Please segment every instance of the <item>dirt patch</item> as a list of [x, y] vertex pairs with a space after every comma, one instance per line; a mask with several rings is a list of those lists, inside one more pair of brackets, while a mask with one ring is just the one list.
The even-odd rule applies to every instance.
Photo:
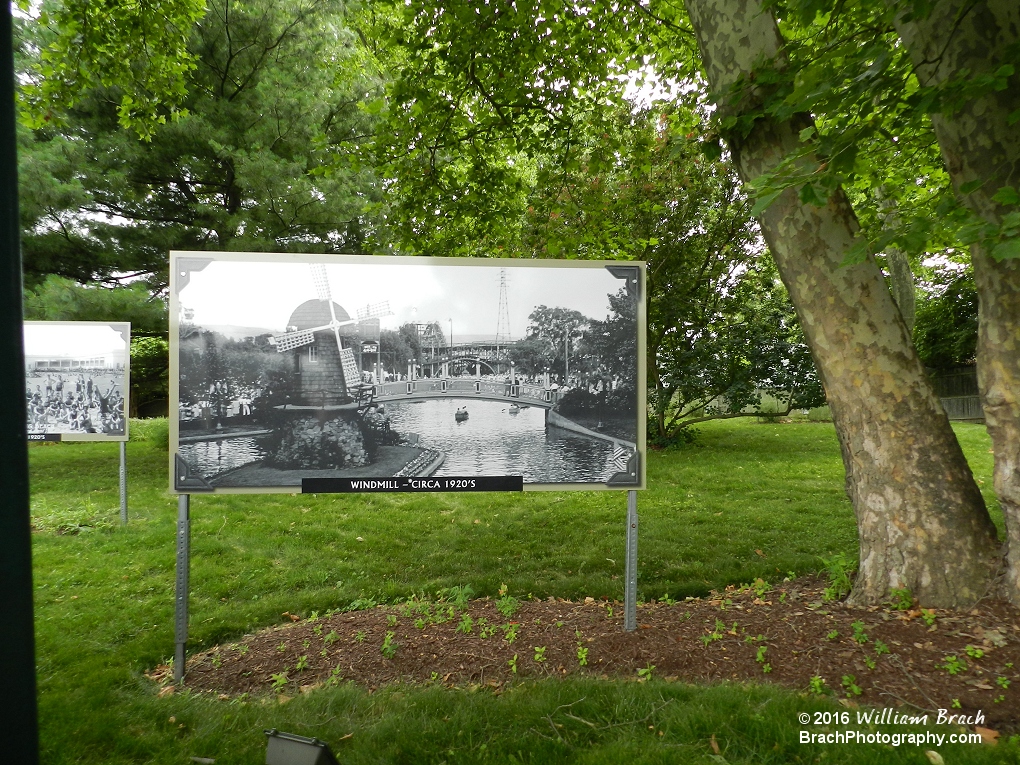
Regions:
[[[874, 607], [863, 609], [822, 601], [823, 582], [803, 578], [770, 589], [734, 588], [704, 599], [642, 605], [637, 612], [638, 630], [623, 632], [623, 604], [587, 599], [580, 603], [557, 599], [524, 601], [510, 614], [514, 601], [504, 598], [457, 603], [446, 600], [402, 604], [301, 619], [285, 613], [286, 624], [192, 656], [187, 663], [186, 687], [232, 697], [242, 694], [294, 693], [338, 681], [352, 681], [370, 689], [393, 682], [491, 685], [497, 688], [521, 678], [583, 673], [596, 676], [651, 677], [697, 682], [769, 682], [803, 691], [827, 693], [858, 703], [972, 715], [982, 710], [988, 727], [1013, 731], [1020, 726], [1020, 611], [1003, 601], [985, 601], [968, 612]], [[149, 675], [169, 688], [170, 668], [163, 666]]]

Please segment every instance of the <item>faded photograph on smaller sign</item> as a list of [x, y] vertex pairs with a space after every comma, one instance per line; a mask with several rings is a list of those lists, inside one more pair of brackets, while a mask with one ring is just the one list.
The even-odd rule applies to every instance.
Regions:
[[129, 383], [130, 323], [38, 321], [23, 322], [28, 440], [65, 441], [86, 441], [95, 440], [126, 441]]

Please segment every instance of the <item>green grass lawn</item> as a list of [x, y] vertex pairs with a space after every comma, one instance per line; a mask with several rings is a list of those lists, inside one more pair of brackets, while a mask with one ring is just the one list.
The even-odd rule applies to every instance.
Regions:
[[[658, 681], [643, 683], [586, 679], [524, 683], [498, 695], [486, 690], [398, 687], [371, 693], [351, 686], [316, 691], [281, 705], [272, 700], [222, 702], [181, 693], [161, 699], [141, 673], [172, 655], [176, 498], [167, 492], [167, 454], [145, 437], [152, 425], [132, 423], [134, 440], [128, 445], [130, 524], [119, 527], [116, 444], [34, 445], [30, 450], [33, 490], [35, 602], [42, 751], [46, 763], [189, 763], [192, 756], [215, 758], [217, 765], [263, 762], [265, 745], [262, 729], [274, 727], [331, 741], [344, 763], [597, 762], [783, 762], [928, 763], [918, 748], [798, 744], [796, 711], [836, 708], [829, 702], [767, 687], [721, 686], [702, 688]], [[626, 501], [623, 492], [322, 496], [282, 495], [195, 496], [192, 500], [191, 645], [194, 650], [282, 621], [282, 611], [305, 615], [368, 598], [383, 602], [469, 583], [477, 595], [494, 595], [503, 582], [514, 595], [622, 598]], [[645, 599], [703, 594], [716, 586], [817, 571], [820, 557], [840, 552], [856, 557], [855, 528], [833, 426], [828, 423], [765, 424], [727, 420], [705, 424], [698, 444], [649, 456], [648, 490], [640, 494], [639, 593]], [[992, 459], [983, 426], [959, 425], [956, 430], [1001, 528], [991, 489]], [[1020, 762], [1015, 747], [956, 747], [941, 749], [946, 762]]]

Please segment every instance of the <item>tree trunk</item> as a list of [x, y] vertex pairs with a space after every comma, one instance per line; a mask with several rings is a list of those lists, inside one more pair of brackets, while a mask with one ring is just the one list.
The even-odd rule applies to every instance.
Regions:
[[[986, 424], [993, 445], [995, 489], [1003, 510], [1007, 532], [1005, 595], [1020, 605], [1020, 260], [994, 260], [987, 245], [980, 243], [970, 246], [979, 301], [978, 376]], [[992, 198], [1002, 186], [1020, 187], [1020, 124], [1008, 125], [1008, 116], [1020, 108], [1020, 75], [1013, 73], [1005, 88], [971, 100], [955, 113], [933, 114], [932, 119], [942, 155], [959, 198], [971, 211], [989, 223], [1001, 224], [1004, 215], [1018, 207], [1002, 205]], [[973, 76], [994, 73], [1005, 60], [1007, 46], [1016, 44], [1020, 35], [1020, 4], [1015, 0], [976, 2], [937, 2], [928, 17], [907, 22], [897, 20], [897, 30], [910, 53], [921, 85], [940, 86], [968, 69]], [[969, 194], [960, 194], [962, 185], [981, 180], [984, 184]]]
[[[860, 565], [851, 600], [859, 604], [882, 602], [893, 588], [908, 588], [924, 605], [957, 606], [972, 603], [986, 593], [990, 585], [998, 547], [994, 527], [947, 418], [933, 392], [892, 297], [874, 260], [845, 268], [839, 265], [852, 245], [857, 222], [845, 195], [837, 190], [823, 208], [801, 203], [796, 190], [790, 187], [761, 216], [762, 229], [796, 309], [829, 400], [846, 467], [847, 491], [853, 504], [859, 533]], [[755, 0], [686, 0], [711, 88], [720, 95], [762, 60], [780, 57], [782, 42], [773, 17]], [[784, 122], [761, 115], [746, 135], [733, 130], [726, 140], [745, 183], [770, 170], [799, 145], [799, 131], [812, 124], [805, 114]], [[738, 102], [720, 100], [721, 116], [756, 113], [758, 96], [753, 90]]]
[[889, 245], [885, 251], [892, 289], [893, 298], [899, 310], [908, 335], [911, 336], [916, 318], [916, 307], [915, 284], [913, 275], [909, 260], [906, 254], [894, 245]]
[[[889, 245], [885, 251], [886, 258], [892, 289], [893, 297], [899, 309], [908, 333], [911, 337], [916, 319], [916, 304], [915, 281], [908, 257], [904, 252], [894, 245]], [[895, 201], [884, 194], [881, 188], [877, 194], [880, 217], [884, 227], [895, 228], [899, 223]]]

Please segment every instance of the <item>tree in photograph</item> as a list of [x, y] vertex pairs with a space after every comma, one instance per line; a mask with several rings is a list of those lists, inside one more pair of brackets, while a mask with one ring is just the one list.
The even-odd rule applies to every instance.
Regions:
[[270, 345], [268, 335], [238, 339], [229, 338], [217, 332], [197, 329], [190, 331], [184, 329], [180, 345], [179, 381], [181, 403], [194, 406], [206, 401], [215, 408], [213, 415], [223, 415], [229, 402], [243, 394], [249, 399], [255, 412], [286, 402], [287, 393], [293, 386], [293, 360]]
[[[337, 3], [330, 0], [262, 0], [241, 4], [215, 0], [187, 36], [190, 59], [178, 118], [154, 126], [145, 141], [121, 126], [117, 106], [125, 89], [115, 84], [87, 83], [61, 121], [38, 123], [22, 139], [23, 217], [26, 273], [29, 284], [51, 272], [81, 280], [118, 278], [123, 271], [150, 276], [156, 286], [164, 285], [167, 249], [364, 251], [371, 224], [365, 207], [379, 197], [375, 175], [359, 161], [360, 148], [371, 133], [374, 118], [359, 107], [380, 86], [371, 59]], [[25, 23], [21, 35], [45, 49], [54, 31]]]
[[[423, 362], [425, 349], [415, 323], [405, 323], [396, 330], [382, 330], [380, 336], [380, 347], [384, 368], [391, 373], [398, 375], [406, 375], [409, 361], [419, 363]], [[436, 323], [433, 327], [441, 332], [441, 328]]]
[[[397, 375], [406, 374], [408, 359], [416, 358], [418, 352], [410, 340], [409, 334], [403, 331], [382, 330], [380, 337], [380, 350], [384, 368], [389, 372]], [[415, 333], [414, 341], [418, 340]]]
[[635, 330], [637, 326], [636, 300], [627, 294], [626, 288], [621, 288], [617, 293], [608, 295], [610, 312], [604, 320], [591, 320], [581, 338], [576, 355], [581, 361], [578, 377], [590, 388], [594, 386], [608, 399], [619, 405], [636, 402], [638, 353]]
[[589, 326], [590, 320], [578, 311], [559, 307], [549, 307], [540, 304], [529, 315], [526, 340], [532, 340], [534, 344], [545, 343], [547, 347], [544, 357], [546, 365], [551, 373], [559, 377], [563, 384], [567, 384], [566, 376], [570, 369], [570, 357], [574, 355], [577, 344]]
[[537, 377], [541, 375], [548, 369], [554, 368], [555, 355], [554, 344], [549, 339], [536, 336], [522, 338], [511, 345], [508, 351], [510, 360], [517, 372], [528, 377]]

